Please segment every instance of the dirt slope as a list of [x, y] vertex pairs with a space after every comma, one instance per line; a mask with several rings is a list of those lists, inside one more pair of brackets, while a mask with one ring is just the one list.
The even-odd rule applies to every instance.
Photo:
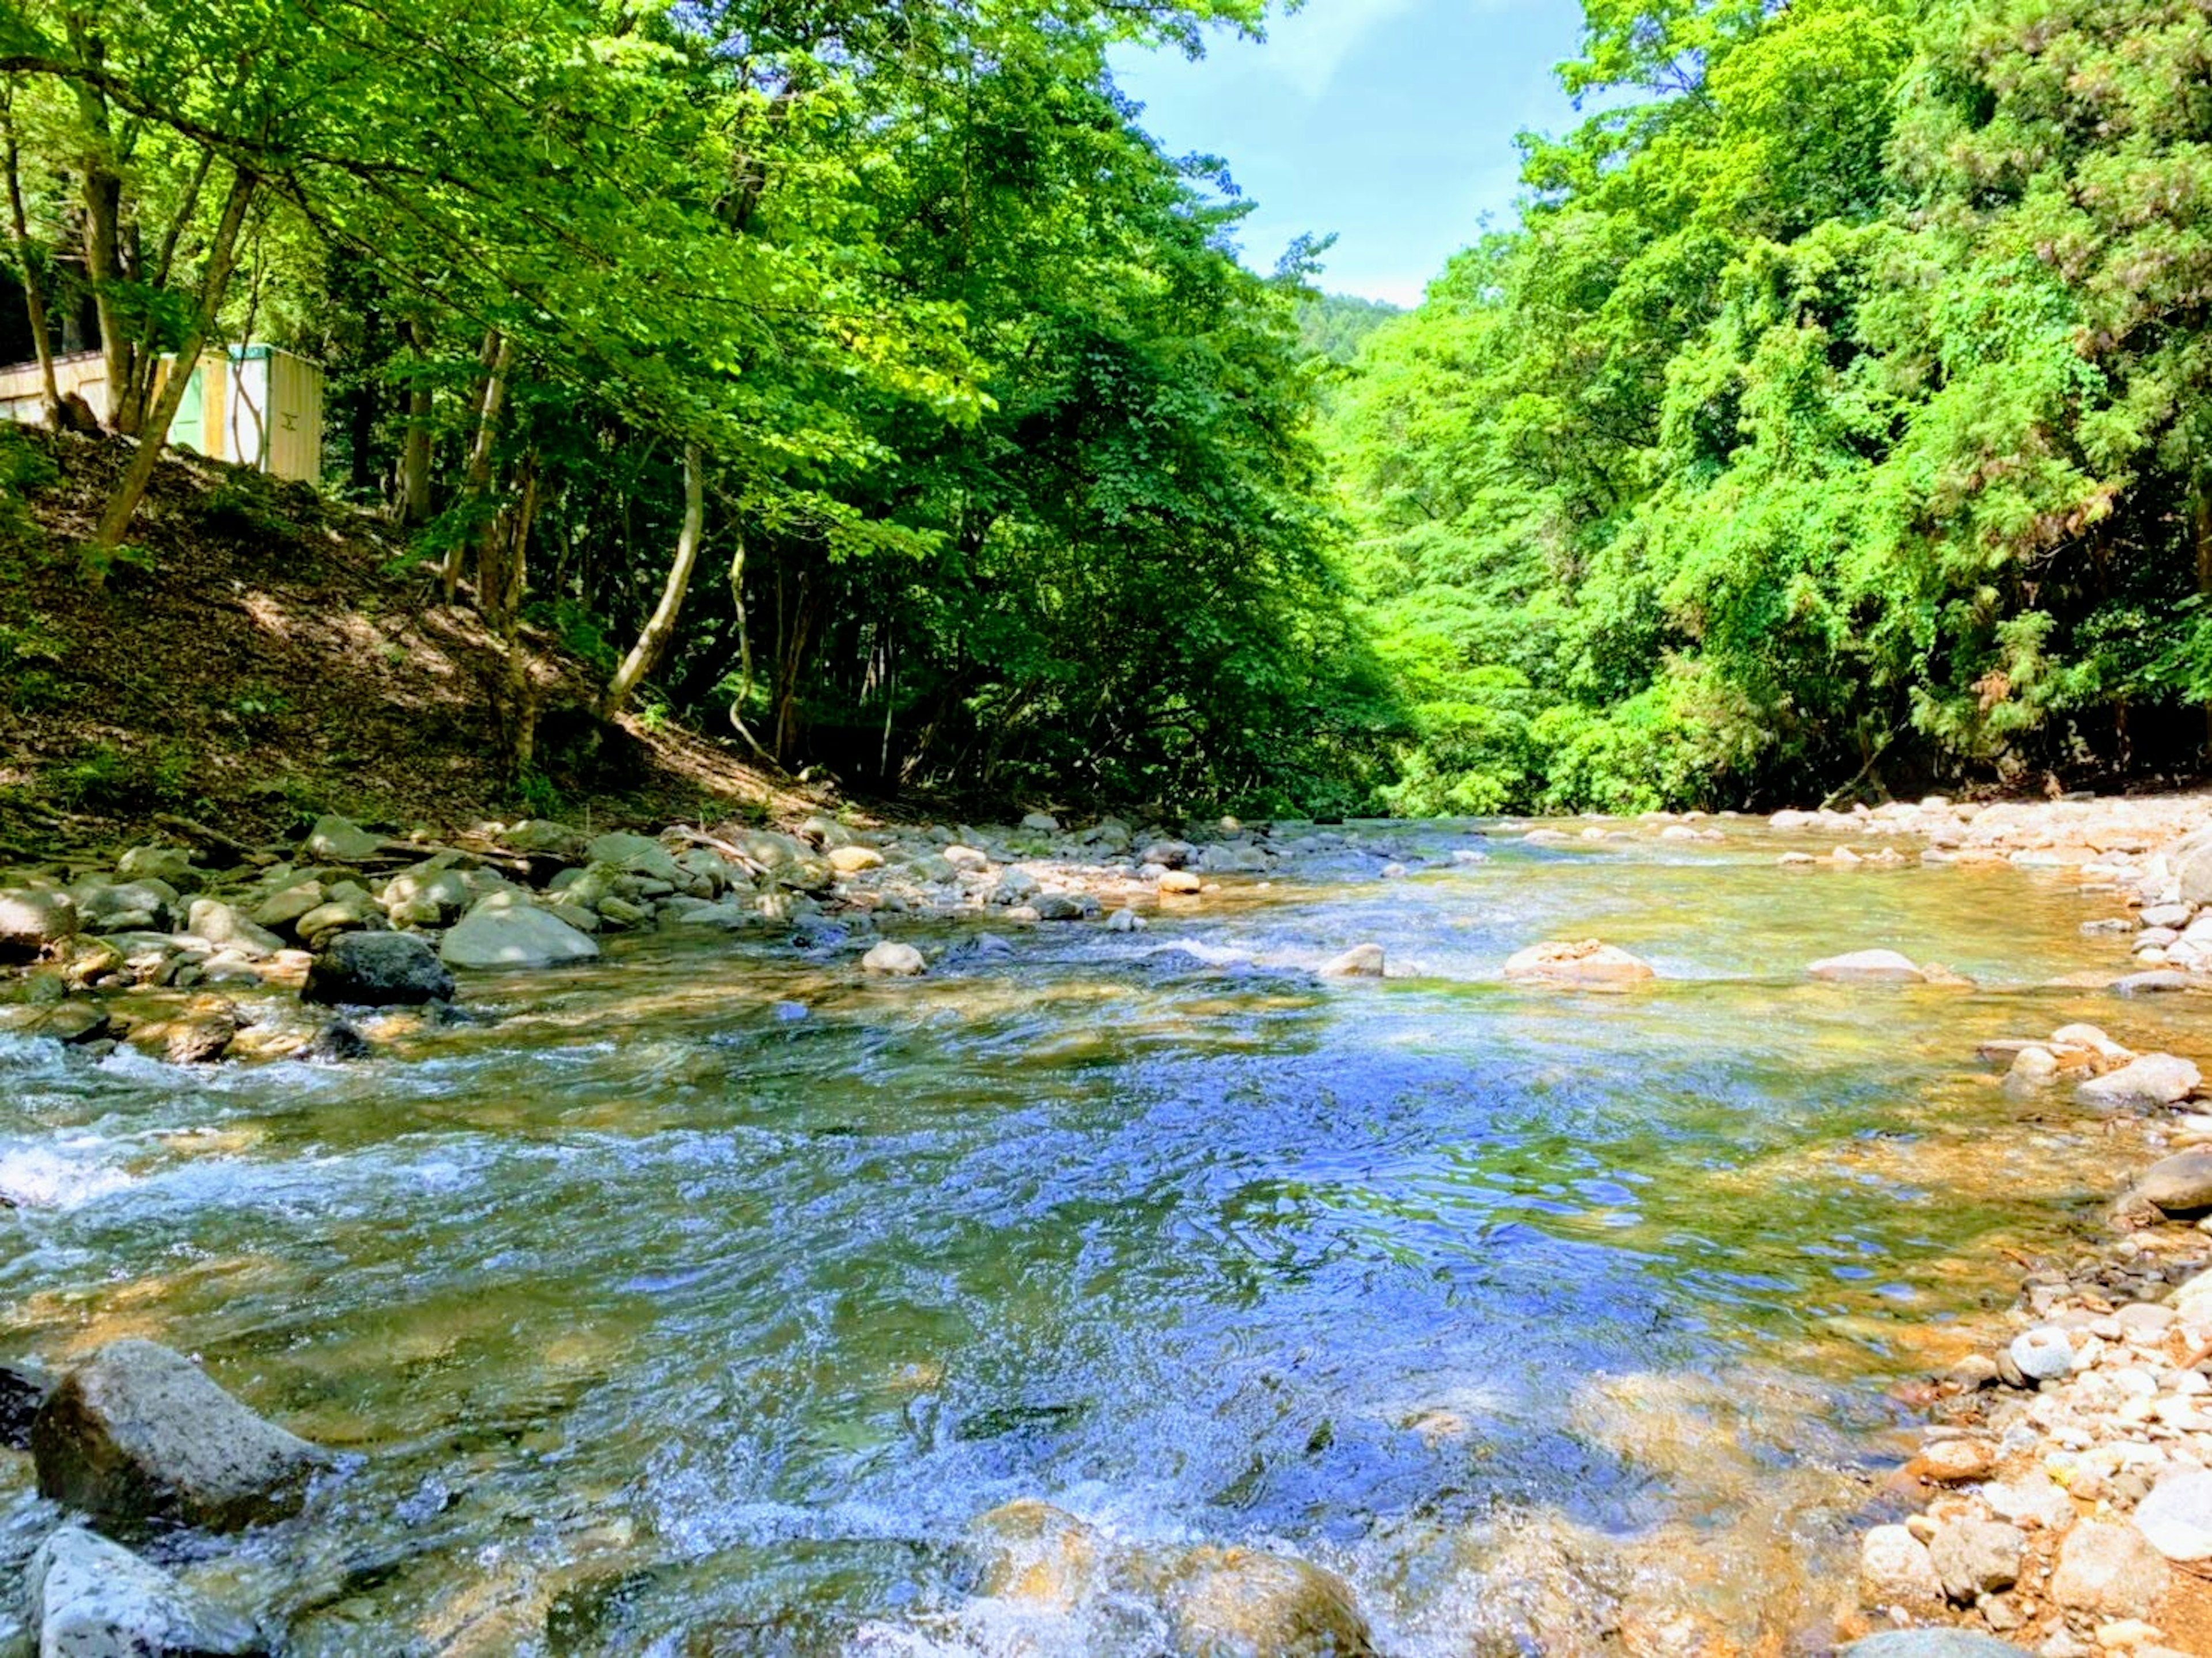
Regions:
[[244, 838], [288, 835], [325, 810], [393, 828], [534, 813], [615, 824], [802, 811], [815, 805], [747, 768], [721, 743], [682, 730], [589, 720], [592, 678], [548, 638], [532, 634], [547, 703], [543, 780], [520, 789], [501, 776], [486, 687], [496, 682], [501, 659], [471, 610], [439, 604], [437, 588], [383, 520], [246, 470], [185, 456], [163, 461], [133, 534], [137, 553], [110, 567], [104, 592], [89, 578], [78, 552], [102, 492], [127, 452], [118, 442], [0, 428], [0, 853], [44, 856], [59, 841], [96, 842], [142, 829], [159, 815], [191, 818]]

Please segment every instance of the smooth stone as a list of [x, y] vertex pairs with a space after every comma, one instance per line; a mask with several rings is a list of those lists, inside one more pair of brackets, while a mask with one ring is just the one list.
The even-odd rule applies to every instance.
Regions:
[[1863, 1603], [1875, 1607], [1899, 1606], [1911, 1609], [1931, 1609], [1944, 1603], [1944, 1589], [1927, 1547], [1903, 1525], [1882, 1525], [1871, 1527], [1862, 1539], [1858, 1586]]
[[2033, 1381], [2051, 1380], [2070, 1374], [2074, 1367], [2074, 1351], [2066, 1332], [2053, 1326], [2041, 1326], [2021, 1333], [2011, 1341], [2007, 1351], [2022, 1375]]
[[2065, 1535], [2049, 1587], [2050, 1597], [2062, 1608], [2099, 1616], [2124, 1619], [2148, 1616], [2166, 1589], [2172, 1569], [2137, 1528], [2131, 1524], [2084, 1520]]
[[2168, 1105], [2186, 1098], [2201, 1084], [2201, 1074], [2196, 1064], [2172, 1054], [2153, 1054], [2138, 1057], [2114, 1071], [2082, 1083], [2076, 1090], [2076, 1097], [2084, 1103], [2107, 1108]]
[[443, 936], [438, 954], [447, 967], [476, 969], [537, 968], [597, 959], [600, 950], [589, 937], [556, 917], [522, 904], [480, 905]]
[[2134, 1518], [2137, 1529], [2161, 1555], [2171, 1561], [2192, 1562], [2212, 1558], [2212, 1471], [2173, 1473], [2161, 1480], [2138, 1505]]
[[25, 1576], [29, 1626], [36, 1632], [38, 1658], [247, 1658], [270, 1650], [250, 1623], [183, 1586], [172, 1575], [81, 1526], [65, 1526], [49, 1535], [33, 1557]]
[[283, 938], [257, 925], [231, 905], [217, 900], [204, 898], [194, 901], [188, 908], [187, 932], [210, 943], [265, 958], [285, 946]]
[[299, 856], [302, 863], [357, 864], [376, 858], [386, 844], [383, 837], [370, 833], [341, 815], [329, 814], [317, 819], [300, 847]]
[[76, 904], [67, 892], [41, 888], [0, 889], [0, 960], [27, 959], [39, 956], [48, 948], [76, 935], [79, 929]]
[[1594, 939], [1577, 941], [1547, 941], [1518, 951], [1504, 964], [1507, 980], [1571, 986], [1620, 987], [1650, 980], [1656, 975], [1649, 964], [1617, 947]]
[[64, 1376], [33, 1423], [31, 1439], [40, 1493], [89, 1515], [107, 1530], [136, 1530], [167, 1521], [227, 1531], [294, 1513], [301, 1506], [308, 1479], [330, 1460], [325, 1451], [256, 1415], [183, 1356], [150, 1341], [129, 1337], [111, 1343]]
[[872, 847], [854, 844], [833, 848], [828, 854], [828, 860], [832, 869], [841, 875], [851, 875], [881, 867], [884, 862], [883, 853]]
[[2116, 993], [2124, 996], [2174, 993], [2190, 990], [2197, 981], [2192, 975], [2168, 969], [2160, 969], [2126, 975], [2114, 981], [2112, 988]]
[[2197, 1147], [2172, 1155], [2154, 1164], [2142, 1176], [2136, 1193], [2170, 1216], [2193, 1216], [2212, 1209], [2212, 1147]]
[[1321, 976], [1334, 978], [1382, 978], [1386, 971], [1386, 952], [1381, 944], [1368, 943], [1353, 946], [1328, 962], [1319, 969]]
[[1045, 833], [1056, 833], [1060, 828], [1059, 820], [1051, 814], [1041, 811], [1034, 811], [1025, 815], [1021, 820], [1020, 827], [1025, 830]]
[[1927, 976], [1922, 969], [1895, 950], [1872, 949], [1815, 960], [1807, 970], [1813, 978], [1832, 982], [1896, 983], [1924, 981]]
[[586, 848], [586, 855], [592, 863], [603, 863], [624, 872], [667, 881], [672, 886], [683, 884], [688, 878], [668, 849], [657, 840], [640, 835], [616, 832], [592, 838]]
[[1169, 869], [1159, 879], [1158, 889], [1163, 894], [1188, 896], [1199, 894], [1202, 890], [1203, 884], [1198, 875], [1184, 870]]
[[871, 948], [862, 957], [860, 966], [865, 974], [884, 976], [915, 976], [926, 971], [926, 962], [920, 950], [913, 945], [893, 940], [885, 940]]
[[2024, 1540], [2021, 1532], [2002, 1522], [1960, 1519], [1940, 1523], [1929, 1546], [1931, 1560], [1948, 1596], [1955, 1602], [1970, 1603], [1979, 1594], [2002, 1592], [2018, 1581]]
[[1095, 919], [1100, 913], [1101, 907], [1096, 897], [1087, 893], [1042, 893], [1031, 901], [1038, 920], [1045, 921], [1077, 921]]
[[131, 848], [123, 853], [118, 863], [118, 873], [126, 883], [155, 879], [180, 890], [190, 890], [204, 880], [204, 872], [197, 868], [188, 850], [173, 847], [149, 844]]

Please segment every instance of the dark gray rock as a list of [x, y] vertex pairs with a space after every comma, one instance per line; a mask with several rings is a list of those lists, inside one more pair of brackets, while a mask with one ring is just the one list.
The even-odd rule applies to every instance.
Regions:
[[229, 1530], [297, 1511], [311, 1475], [328, 1462], [327, 1453], [256, 1415], [181, 1355], [152, 1342], [133, 1338], [115, 1341], [65, 1375], [32, 1423], [31, 1444], [40, 1494], [88, 1515], [104, 1529], [126, 1535], [167, 1523]]
[[456, 993], [453, 976], [427, 942], [411, 933], [349, 932], [331, 936], [310, 965], [301, 994], [303, 1001], [322, 1005], [371, 1006], [416, 1005], [428, 1001], [450, 999]]
[[55, 1386], [52, 1376], [41, 1367], [26, 1361], [0, 1361], [0, 1446], [16, 1451], [28, 1450], [31, 1424]]

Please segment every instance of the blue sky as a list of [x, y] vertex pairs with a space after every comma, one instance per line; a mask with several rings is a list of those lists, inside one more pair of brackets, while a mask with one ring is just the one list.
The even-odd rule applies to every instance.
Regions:
[[1261, 45], [1217, 35], [1205, 59], [1190, 63], [1176, 52], [1117, 52], [1116, 80], [1146, 108], [1142, 122], [1171, 153], [1205, 152], [1225, 158], [1243, 194], [1258, 203], [1241, 235], [1247, 263], [1266, 271], [1296, 234], [1337, 233], [1322, 286], [1411, 305], [1450, 253], [1475, 238], [1484, 213], [1508, 220], [1518, 187], [1514, 134], [1526, 128], [1561, 131], [1577, 118], [1551, 71], [1577, 44], [1581, 9], [1576, 0], [1312, 0], [1297, 14], [1274, 21]]

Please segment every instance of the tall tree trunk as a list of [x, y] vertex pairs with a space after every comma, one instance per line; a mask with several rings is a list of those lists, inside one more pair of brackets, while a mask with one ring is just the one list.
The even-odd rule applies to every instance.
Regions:
[[[210, 251], [206, 270], [182, 341], [130, 462], [104, 507], [92, 540], [93, 548], [110, 552], [120, 545], [149, 482], [206, 341], [214, 330], [233, 270], [240, 230], [258, 181], [257, 175], [242, 167], [235, 173]], [[94, 586], [99, 585], [100, 569], [94, 568]]]
[[[121, 231], [123, 182], [113, 163], [112, 129], [104, 95], [81, 80], [74, 87], [85, 143], [80, 160], [84, 255], [105, 367], [106, 410], [104, 417], [109, 429], [127, 435], [139, 431], [144, 407], [133, 393], [141, 379], [136, 343], [123, 325], [115, 295], [126, 278]], [[72, 12], [66, 21], [70, 42], [78, 59], [90, 70], [104, 65], [104, 46], [86, 29], [82, 15]]]
[[[487, 335], [485, 348], [486, 374], [479, 403], [477, 421], [465, 483], [473, 512], [484, 515], [482, 535], [493, 533], [493, 520], [489, 512], [492, 462], [498, 422], [504, 401], [513, 353], [512, 339], [495, 330]], [[465, 539], [458, 537], [447, 552], [442, 575], [444, 602], [453, 604], [460, 576]]]
[[686, 444], [683, 456], [684, 509], [674, 556], [658, 604], [608, 684], [602, 701], [602, 715], [611, 719], [621, 711], [641, 682], [657, 668], [671, 641], [696, 563], [703, 525], [702, 459], [698, 444]]
[[407, 423], [403, 452], [400, 522], [414, 528], [428, 522], [431, 516], [431, 426], [434, 400], [431, 387], [423, 374], [425, 353], [422, 324], [410, 318], [403, 324], [403, 333], [416, 360], [416, 374], [409, 386]]
[[[2212, 474], [2200, 475], [2191, 503], [2191, 524], [2195, 545], [2198, 594], [2208, 606], [2212, 606]], [[2212, 749], [2212, 701], [2208, 701], [2204, 709], [2207, 724], [2207, 747]]]
[[27, 313], [41, 380], [42, 398], [48, 427], [58, 431], [62, 424], [61, 398], [54, 366], [52, 349], [43, 295], [33, 262], [32, 246], [21, 184], [19, 148], [14, 123], [12, 94], [0, 100], [0, 123], [4, 123], [6, 181], [14, 246], [24, 289]]
[[526, 558], [539, 498], [538, 459], [534, 452], [525, 456], [519, 470], [517, 498], [513, 508], [495, 518], [480, 548], [477, 576], [477, 604], [501, 646], [503, 673], [495, 712], [502, 738], [509, 775], [520, 778], [533, 764], [537, 709], [529, 651], [522, 635], [520, 612], [526, 585]]

